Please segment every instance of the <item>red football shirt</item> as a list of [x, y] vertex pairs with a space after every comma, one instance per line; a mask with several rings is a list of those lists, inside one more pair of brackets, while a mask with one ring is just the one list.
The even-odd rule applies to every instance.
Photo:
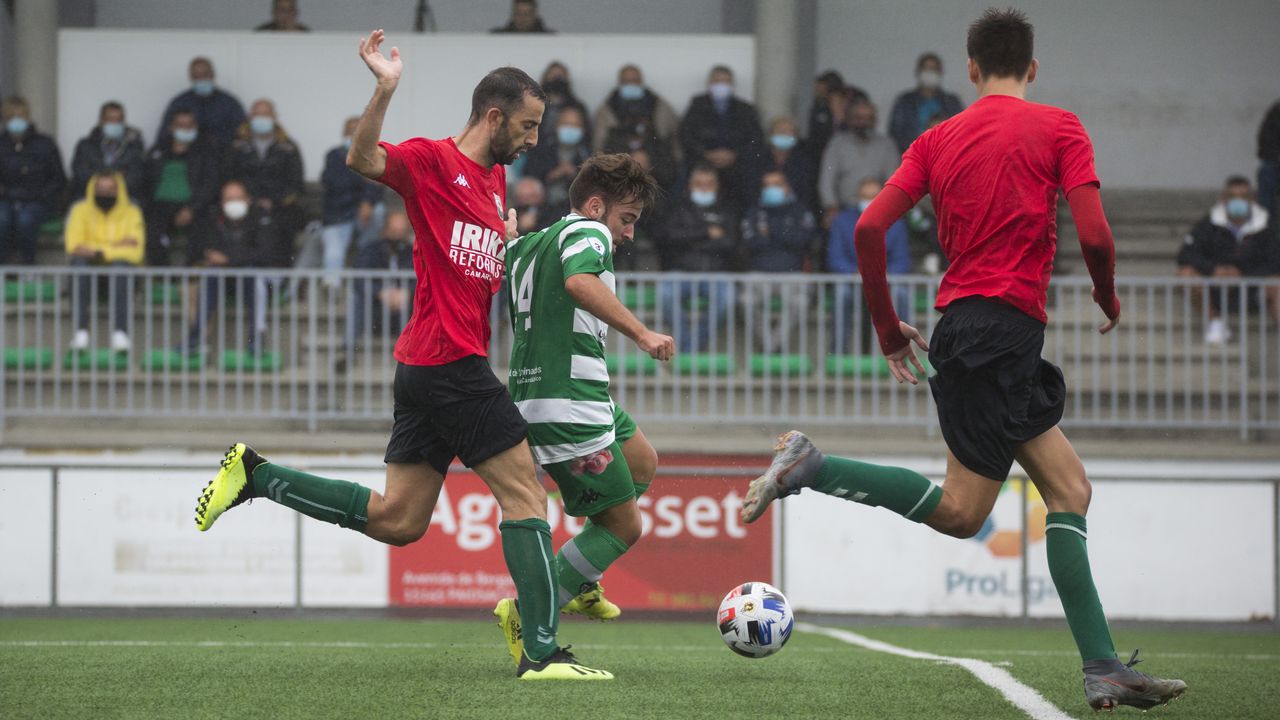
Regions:
[[901, 165], [887, 183], [902, 189], [915, 203], [928, 192], [933, 198], [941, 247], [951, 264], [942, 279], [936, 305], [939, 310], [958, 299], [970, 296], [997, 298], [1046, 323], [1045, 301], [1056, 244], [1056, 205], [1059, 189], [1065, 194], [1084, 184], [1098, 184], [1091, 141], [1077, 116], [1064, 110], [1005, 95], [990, 95], [979, 100], [960, 113], [921, 135], [904, 153]]
[[379, 180], [400, 194], [415, 233], [413, 256], [417, 281], [413, 311], [395, 346], [394, 357], [407, 365], [442, 365], [470, 355], [487, 356], [490, 333], [490, 306], [502, 280], [505, 252], [505, 168], [499, 164], [486, 169], [465, 156], [450, 137], [442, 140], [414, 138], [397, 145], [379, 143], [387, 152], [386, 170]]

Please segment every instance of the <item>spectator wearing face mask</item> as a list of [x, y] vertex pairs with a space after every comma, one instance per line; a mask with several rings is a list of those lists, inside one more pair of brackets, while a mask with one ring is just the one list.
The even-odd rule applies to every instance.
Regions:
[[[84, 199], [74, 205], [67, 218], [64, 240], [70, 264], [74, 267], [102, 266], [117, 267], [136, 267], [142, 264], [144, 256], [145, 230], [143, 215], [139, 207], [129, 200], [126, 182], [122, 174], [117, 171], [97, 174], [87, 180]], [[73, 293], [73, 322], [76, 329], [69, 347], [73, 350], [86, 350], [90, 345], [89, 320], [89, 305], [98, 287], [106, 286], [109, 290], [113, 312], [113, 330], [109, 346], [113, 351], [124, 352], [131, 348], [128, 332], [133, 278], [116, 273], [98, 281], [90, 274], [76, 275]]]
[[[1280, 239], [1272, 216], [1256, 202], [1249, 180], [1242, 176], [1233, 176], [1227, 179], [1219, 202], [1191, 229], [1177, 257], [1178, 276], [1188, 278], [1280, 277]], [[1212, 288], [1209, 293], [1208, 322], [1204, 338], [1207, 344], [1225, 344], [1233, 338], [1230, 328], [1222, 314], [1239, 308], [1241, 299], [1237, 288]], [[1280, 287], [1273, 286], [1265, 288], [1265, 303], [1273, 325], [1280, 320]], [[1192, 285], [1190, 289], [1193, 311], [1197, 316], [1203, 311], [1204, 286]], [[1256, 298], [1247, 298], [1250, 304], [1256, 304]]]
[[[739, 233], [739, 216], [720, 194], [719, 174], [708, 165], [698, 165], [691, 171], [687, 194], [676, 203], [667, 216], [664, 231], [656, 237], [662, 269], [696, 274], [721, 273], [734, 269], [733, 262], [740, 252]], [[678, 347], [689, 352], [702, 352], [707, 346], [710, 339], [722, 326], [734, 302], [733, 282], [724, 279], [688, 279], [664, 280], [659, 287], [660, 301], [667, 327], [673, 328]]]
[[[274, 215], [276, 223], [287, 238], [291, 239], [302, 228], [303, 220], [302, 209], [299, 202], [304, 191], [302, 158], [298, 147], [278, 121], [274, 104], [267, 99], [259, 99], [252, 104], [249, 118], [240, 128], [237, 139], [231, 146], [229, 178], [242, 182], [261, 212]], [[288, 266], [290, 262], [287, 256], [282, 266]]]
[[[377, 240], [386, 216], [383, 185], [366, 179], [347, 167], [346, 159], [359, 117], [348, 117], [344, 123], [342, 131], [342, 142], [327, 152], [321, 179], [323, 189], [321, 239], [323, 246], [323, 268], [334, 273], [344, 267], [348, 251], [354, 238], [358, 247]], [[331, 275], [327, 283], [331, 288], [337, 285], [336, 275]]]
[[[854, 230], [861, 215], [883, 188], [883, 183], [877, 178], [864, 178], [857, 187], [856, 202], [836, 216], [828, 234], [827, 257], [827, 272], [847, 276], [857, 276], [859, 271], [854, 241]], [[860, 339], [858, 353], [864, 355], [871, 354], [876, 337], [868, 310], [863, 302], [860, 287], [850, 283], [836, 283], [831, 348], [831, 354], [849, 354], [852, 337], [856, 334]], [[903, 220], [897, 220], [885, 234], [888, 275], [911, 273], [913, 269], [907, 225]], [[893, 287], [894, 305], [900, 317], [909, 323], [910, 311], [909, 287]], [[860, 328], [854, 333], [855, 321]]]
[[405, 271], [405, 277], [392, 279], [381, 277], [357, 277], [354, 281], [348, 309], [348, 319], [344, 341], [344, 353], [335, 363], [335, 372], [343, 373], [358, 356], [361, 349], [380, 337], [386, 345], [392, 344], [411, 314], [414, 294], [413, 259], [413, 232], [407, 214], [397, 211], [388, 214], [379, 239], [359, 247], [354, 269]]
[[632, 63], [619, 68], [616, 85], [597, 112], [593, 122], [593, 148], [598, 152], [626, 152], [626, 149], [607, 150], [606, 146], [616, 148], [638, 148], [651, 138], [673, 146], [679, 130], [680, 120], [670, 103], [645, 85], [642, 70]]
[[145, 154], [141, 133], [135, 128], [126, 125], [124, 107], [118, 101], [108, 101], [101, 106], [98, 123], [89, 134], [78, 142], [73, 152], [71, 188], [83, 188], [92, 176], [101, 173], [118, 172], [122, 174], [136, 201], [146, 199], [138, 194], [143, 188], [143, 169], [145, 161]]
[[568, 67], [562, 62], [552, 61], [544, 71], [540, 84], [547, 97], [541, 128], [551, 132], [558, 126], [560, 114], [565, 108], [575, 108], [583, 119], [583, 126], [587, 128], [587, 136], [590, 137], [590, 129], [587, 121], [588, 115], [586, 105], [574, 94]]
[[172, 99], [165, 110], [157, 136], [162, 135], [171, 125], [174, 114], [180, 110], [187, 110], [194, 113], [201, 136], [213, 146], [227, 146], [233, 141], [246, 116], [243, 106], [236, 97], [216, 86], [213, 64], [208, 58], [196, 57], [189, 64], [190, 89], [181, 93]]
[[941, 88], [943, 66], [940, 56], [928, 51], [919, 57], [916, 66], [917, 87], [904, 92], [897, 97], [891, 109], [889, 132], [900, 152], [905, 152], [912, 142], [929, 127], [931, 119], [938, 115], [951, 117], [963, 110], [964, 106], [957, 96]]
[[548, 218], [557, 218], [567, 214], [570, 210], [569, 187], [582, 165], [591, 154], [587, 139], [583, 114], [575, 107], [566, 107], [561, 111], [558, 124], [548, 137], [544, 136], [533, 150], [529, 151], [524, 176], [538, 179], [544, 185], [546, 210]]
[[55, 141], [50, 136], [39, 133], [31, 121], [27, 102], [19, 96], [8, 96], [0, 105], [0, 217], [0, 265], [10, 263], [15, 255], [17, 262], [26, 265], [35, 264], [40, 225], [47, 216], [60, 208], [66, 183], [61, 156]]
[[835, 134], [824, 153], [820, 168], [818, 185], [819, 199], [824, 208], [824, 226], [829, 227], [841, 208], [847, 207], [850, 200], [857, 197], [859, 185], [865, 177], [890, 177], [900, 163], [900, 155], [892, 140], [876, 131], [876, 107], [869, 102], [855, 102], [849, 109], [845, 128]]
[[[805, 271], [816, 235], [816, 224], [813, 214], [801, 204], [782, 170], [774, 169], [763, 174], [761, 193], [757, 205], [745, 214], [742, 223], [742, 245], [749, 258], [749, 269], [754, 272], [777, 274], [799, 273]], [[808, 306], [809, 283], [789, 282], [781, 278], [776, 282], [765, 280], [745, 283], [743, 303], [749, 318], [755, 318], [749, 323], [756, 329], [758, 346], [763, 353], [777, 353], [797, 350], [792, 341]]]
[[217, 202], [218, 184], [218, 161], [208, 144], [200, 135], [194, 113], [189, 110], [181, 110], [174, 114], [169, 127], [148, 154], [144, 166], [144, 183], [138, 194], [144, 200], [148, 242], [146, 246], [147, 265], [165, 267], [172, 264], [174, 251], [187, 245], [196, 223], [207, 221]]
[[733, 72], [726, 66], [716, 66], [709, 72], [707, 93], [693, 97], [680, 128], [681, 145], [687, 162], [706, 164], [718, 172], [722, 193], [740, 208], [749, 206], [755, 201], [765, 151], [763, 135], [756, 107], [735, 96]]
[[767, 139], [769, 149], [765, 159], [766, 172], [772, 170], [781, 171], [785, 176], [789, 187], [800, 207], [816, 213], [818, 209], [816, 190], [817, 178], [816, 164], [806, 142], [799, 138], [795, 121], [790, 116], [780, 116], [770, 123]]

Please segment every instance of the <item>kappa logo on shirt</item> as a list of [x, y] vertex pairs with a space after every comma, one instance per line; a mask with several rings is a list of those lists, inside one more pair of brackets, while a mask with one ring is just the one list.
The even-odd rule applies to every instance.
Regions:
[[470, 189], [470, 186], [465, 176], [460, 172], [454, 180], [453, 184], [466, 188]]
[[501, 277], [503, 270], [506, 250], [502, 233], [477, 225], [459, 220], [454, 222], [451, 235], [449, 254], [451, 260], [464, 269], [466, 275], [491, 281]]

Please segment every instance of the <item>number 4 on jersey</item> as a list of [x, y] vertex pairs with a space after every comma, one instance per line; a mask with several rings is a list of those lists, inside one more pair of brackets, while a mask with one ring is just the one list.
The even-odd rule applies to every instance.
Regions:
[[529, 264], [522, 276], [520, 272], [520, 263], [518, 259], [512, 270], [512, 277], [519, 278], [516, 296], [516, 306], [517, 316], [524, 315], [524, 329], [528, 331], [531, 327], [531, 308], [533, 292], [533, 281], [536, 258], [530, 260]]

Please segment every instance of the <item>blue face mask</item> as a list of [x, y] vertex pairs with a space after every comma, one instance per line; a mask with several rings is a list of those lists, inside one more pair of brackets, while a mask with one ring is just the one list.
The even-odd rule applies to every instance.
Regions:
[[27, 131], [30, 125], [25, 118], [16, 116], [9, 119], [6, 124], [7, 131], [12, 135], [22, 135]]
[[1250, 217], [1251, 213], [1251, 204], [1249, 200], [1241, 198], [1232, 198], [1226, 204], [1226, 210], [1229, 217], [1238, 219]]
[[796, 145], [798, 141], [794, 135], [780, 134], [775, 134], [770, 136], [770, 142], [773, 147], [779, 150], [785, 151], [793, 149]]
[[700, 207], [708, 207], [714, 204], [717, 198], [717, 194], [715, 191], [697, 190], [692, 190], [690, 194], [691, 201], [696, 205]]
[[103, 136], [111, 140], [119, 140], [125, 135], [125, 127], [123, 123], [117, 122], [108, 122], [101, 126]]
[[760, 200], [761, 206], [768, 208], [783, 206], [788, 200], [787, 192], [785, 188], [778, 186], [767, 186], [762, 189]]
[[194, 80], [192, 86], [193, 91], [199, 96], [206, 97], [210, 95], [214, 92], [215, 86], [213, 80], [208, 79]]
[[173, 135], [174, 139], [179, 143], [188, 144], [192, 143], [198, 138], [198, 130], [194, 128], [180, 128], [174, 130]]
[[562, 125], [557, 128], [557, 139], [561, 145], [576, 145], [583, 139], [584, 131], [582, 127], [566, 125]]
[[644, 87], [639, 84], [630, 83], [628, 84], [623, 84], [618, 87], [618, 91], [620, 99], [632, 101], [638, 100], [644, 97], [645, 93]]
[[267, 135], [272, 133], [275, 127], [273, 118], [267, 116], [253, 116], [250, 120], [250, 129], [256, 135]]

